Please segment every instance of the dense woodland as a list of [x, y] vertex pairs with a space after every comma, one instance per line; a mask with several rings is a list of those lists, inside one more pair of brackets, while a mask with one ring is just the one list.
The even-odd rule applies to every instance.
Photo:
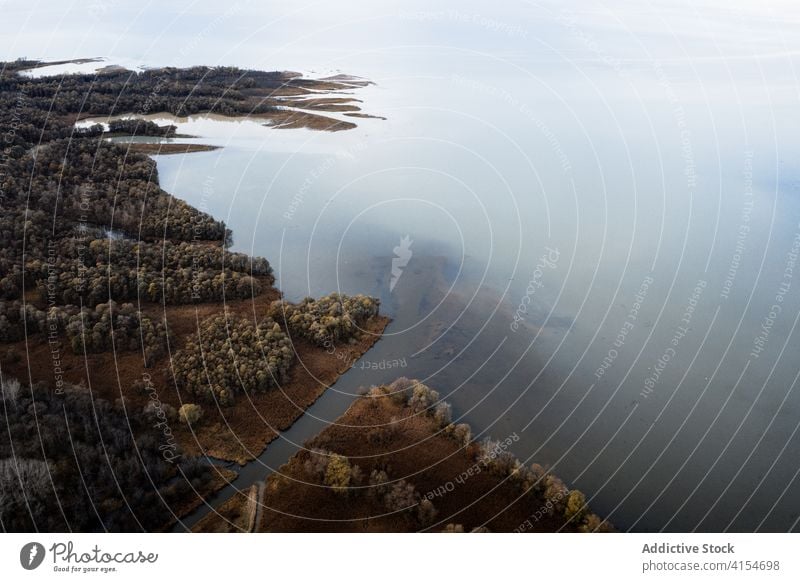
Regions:
[[360, 333], [361, 327], [367, 320], [379, 313], [379, 299], [362, 295], [348, 296], [337, 292], [317, 299], [307, 297], [297, 304], [280, 301], [274, 302], [270, 308], [270, 316], [285, 325], [292, 336], [305, 338], [320, 346], [328, 346], [338, 342], [348, 340]]
[[[264, 312], [258, 324], [229, 314], [204, 319], [194, 337], [174, 337], [165, 319], [151, 315], [172, 307], [251, 298], [273, 290], [272, 270], [267, 260], [229, 251], [233, 236], [224, 223], [161, 190], [154, 160], [105, 139], [110, 134], [173, 137], [176, 127], [125, 118], [76, 130], [75, 121], [88, 117], [166, 112], [179, 116], [202, 112], [242, 116], [276, 111], [275, 94], [304, 93], [309, 82], [286, 74], [223, 68], [160, 69], [137, 72], [109, 69], [95, 74], [31, 78], [19, 73], [42, 63], [17, 61], [0, 64], [0, 342], [6, 343], [0, 365], [17, 362], [35, 346], [63, 345], [81, 357], [105, 353], [141, 352], [141, 367], [136, 378], [120, 377], [120, 387], [135, 390], [143, 368], [160, 368], [187, 400], [232, 402], [239, 393], [272, 389], [284, 380], [295, 357], [285, 320], [274, 321]], [[127, 409], [94, 396], [88, 388], [40, 383], [30, 388], [6, 379], [1, 408], [10, 438], [0, 438], [0, 525], [6, 531], [46, 531], [147, 530], [162, 527], [173, 517], [168, 507], [191, 499], [191, 491], [209, 483], [208, 464], [184, 457], [171, 464], [159, 450], [165, 435], [152, 429], [168, 419], [180, 430], [201, 420], [202, 406], [189, 402], [176, 411], [168, 406]], [[337, 342], [353, 336], [355, 323], [377, 310], [377, 302], [341, 297], [339, 309], [328, 300], [323, 326]], [[313, 321], [295, 329], [306, 338]], [[328, 312], [340, 319], [331, 327]]]
[[[276, 106], [269, 97], [278, 91], [284, 91], [287, 85], [303, 88], [309, 81], [288, 78], [283, 72], [247, 71], [232, 67], [206, 67], [149, 69], [145, 71], [106, 70], [95, 74], [81, 74], [35, 78], [20, 76], [16, 72], [37, 65], [33, 60], [0, 64], [4, 74], [0, 81], [0, 92], [21, 93], [31, 106], [44, 114], [32, 120], [25, 133], [36, 138], [42, 127], [36, 124], [47, 120], [47, 111], [56, 116], [78, 114], [86, 117], [140, 113], [166, 112], [179, 116], [210, 111], [223, 115], [254, 114], [272, 112]], [[61, 133], [61, 138], [70, 135]]]
[[227, 313], [210, 317], [202, 322], [196, 335], [187, 341], [182, 349], [174, 354], [170, 363], [170, 372], [177, 387], [205, 401], [216, 402], [224, 406], [232, 405], [239, 394], [262, 392], [284, 383], [295, 357], [294, 343], [303, 337], [326, 349], [340, 343], [358, 338], [362, 333], [360, 326], [378, 313], [379, 300], [361, 295], [351, 297], [343, 294], [334, 293], [317, 299], [307, 298], [297, 305], [280, 300], [272, 302], [268, 310], [268, 315], [256, 324], [248, 318]]
[[178, 387], [207, 401], [217, 400], [223, 406], [232, 404], [237, 394], [260, 392], [279, 386], [284, 382], [294, 358], [292, 343], [277, 323], [267, 317], [256, 326], [248, 319], [240, 316], [218, 315], [208, 319], [201, 324], [196, 338], [190, 339], [182, 350], [176, 352], [171, 362], [171, 370]]
[[14, 379], [3, 378], [1, 398], [5, 438], [0, 439], [0, 531], [149, 531], [166, 526], [173, 515], [171, 509], [190, 496], [193, 488], [202, 490], [211, 480], [211, 471], [205, 462], [175, 453], [171, 463], [161, 453], [166, 444], [163, 431], [140, 423], [139, 416], [127, 413], [121, 406], [95, 397], [84, 387], [68, 387], [59, 396], [44, 385], [24, 386]]
[[38, 334], [47, 334], [49, 338], [65, 334], [74, 354], [99, 353], [109, 351], [122, 352], [130, 350], [143, 352], [144, 367], [149, 367], [167, 352], [168, 331], [163, 322], [155, 321], [134, 308], [130, 302], [119, 306], [114, 300], [98, 304], [93, 308], [71, 305], [51, 307], [48, 311], [44, 311], [31, 304], [14, 301], [0, 301], [0, 342], [16, 342]]
[[[31, 78], [18, 75], [18, 70], [37, 65], [26, 61], [0, 64], [0, 121], [4, 130], [0, 155], [0, 341], [15, 341], [54, 328], [66, 333], [74, 351], [141, 348], [147, 364], [164, 352], [165, 331], [161, 322], [153, 322], [124, 306], [125, 314], [110, 307], [119, 302], [177, 305], [245, 298], [259, 295], [272, 281], [272, 269], [266, 260], [227, 251], [232, 235], [225, 225], [163, 191], [159, 186], [155, 161], [101, 139], [94, 129], [74, 131], [75, 116], [141, 112], [148, 109], [178, 112], [179, 103], [193, 110], [248, 111], [241, 90], [278, 87], [281, 74], [202, 68], [185, 70], [171, 69], [133, 73], [116, 71], [95, 75]], [[110, 122], [109, 132], [164, 136], [174, 134], [174, 126], [160, 127], [150, 121], [120, 120]]]
[[108, 124], [108, 133], [115, 134], [121, 134], [127, 136], [173, 137], [176, 133], [177, 127], [173, 125], [160, 126], [154, 122], [140, 119], [111, 119]]

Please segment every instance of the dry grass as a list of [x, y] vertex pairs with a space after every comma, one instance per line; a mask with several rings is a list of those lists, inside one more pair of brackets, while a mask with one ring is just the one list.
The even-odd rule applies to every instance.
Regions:
[[[387, 398], [363, 398], [356, 401], [344, 415], [307, 444], [307, 448], [318, 447], [346, 456], [368, 476], [373, 469], [385, 470], [393, 481], [406, 479], [422, 496], [453, 480], [476, 465], [477, 444], [463, 448], [452, 438], [441, 433], [436, 421], [428, 415], [415, 414], [407, 407], [394, 403]], [[309, 451], [301, 451], [266, 481], [263, 514], [258, 531], [289, 532], [406, 532], [422, 530], [411, 511], [389, 514], [377, 496], [367, 494], [367, 489], [352, 489], [346, 497], [316, 483], [309, 483], [312, 479], [303, 468]], [[532, 491], [524, 492], [518, 485], [485, 469], [455, 486], [452, 491], [432, 500], [439, 514], [426, 531], [441, 531], [449, 523], [462, 524], [466, 532], [483, 525], [493, 532], [509, 532], [517, 528], [543, 505], [544, 500]], [[563, 516], [546, 516], [533, 524], [529, 531], [554, 531], [564, 524]], [[564, 531], [575, 531], [575, 527], [567, 526]]]
[[253, 485], [247, 489], [235, 494], [219, 507], [202, 518], [191, 530], [197, 533], [242, 533], [251, 531], [251, 525], [257, 511], [259, 485]]
[[[258, 456], [280, 431], [287, 429], [348, 368], [347, 364], [358, 358], [378, 340], [389, 320], [379, 315], [365, 326], [367, 331], [355, 344], [340, 346], [335, 355], [304, 340], [293, 341], [297, 359], [290, 371], [288, 382], [279, 389], [247, 397], [240, 397], [232, 407], [220, 408], [211, 403], [203, 403], [204, 420], [192, 430], [175, 420], [171, 428], [184, 453], [190, 455], [207, 455], [242, 464]], [[101, 397], [113, 402], [123, 397], [129, 415], [138, 416], [151, 398], [150, 392], [134, 389], [134, 384], [149, 375], [153, 390], [161, 402], [178, 409], [182, 404], [195, 401], [195, 397], [178, 392], [171, 378], [168, 355], [155, 362], [151, 368], [145, 368], [141, 352], [125, 351], [83, 355], [74, 354], [64, 338], [57, 353], [63, 372], [63, 380], [90, 388]], [[264, 316], [270, 303], [281, 296], [275, 287], [268, 287], [264, 293], [252, 299], [192, 305], [166, 306], [142, 304], [142, 312], [155, 320], [165, 319], [173, 336], [169, 352], [178, 351], [188, 339], [196, 334], [200, 322], [227, 309], [229, 313], [251, 318]], [[20, 357], [17, 362], [9, 361], [3, 363], [3, 372], [22, 381], [45, 382], [54, 386], [53, 348], [42, 333], [11, 345]]]

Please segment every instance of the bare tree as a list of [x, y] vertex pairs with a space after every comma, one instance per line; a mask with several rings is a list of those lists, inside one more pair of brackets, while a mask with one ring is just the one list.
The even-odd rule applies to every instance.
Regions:
[[40, 497], [47, 487], [49, 472], [49, 468], [46, 462], [34, 459], [24, 459], [6, 458], [0, 460], [0, 522], [4, 521], [4, 516], [7, 510], [18, 511], [19, 506], [25, 504], [27, 500], [34, 500]]
[[19, 381], [15, 378], [4, 377], [0, 384], [2, 399], [9, 401], [15, 401], [19, 393], [21, 386]]

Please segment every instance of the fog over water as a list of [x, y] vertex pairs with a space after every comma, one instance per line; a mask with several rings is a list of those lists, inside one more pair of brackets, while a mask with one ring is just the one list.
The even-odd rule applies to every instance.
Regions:
[[333, 133], [265, 128], [258, 121], [193, 118], [177, 122], [180, 131], [222, 150], [157, 158], [162, 187], [228, 223], [235, 233], [235, 249], [269, 258], [289, 299], [335, 291], [375, 294], [394, 321], [383, 338], [334, 390], [348, 391], [403, 376], [416, 377], [440, 391], [476, 432], [500, 438], [519, 433], [514, 452], [523, 459], [549, 465], [571, 486], [584, 490], [593, 508], [624, 530], [799, 531], [800, 391], [797, 387], [800, 301], [800, 212], [798, 64], [800, 8], [794, 2], [503, 2], [343, 2], [280, 3], [238, 2], [115, 3], [5, 2], [1, 7], [12, 34], [3, 44], [4, 59], [101, 57], [128, 66], [229, 65], [321, 75], [341, 72], [368, 78], [376, 85], [354, 91], [365, 112], [388, 118], [357, 120], [356, 130]]

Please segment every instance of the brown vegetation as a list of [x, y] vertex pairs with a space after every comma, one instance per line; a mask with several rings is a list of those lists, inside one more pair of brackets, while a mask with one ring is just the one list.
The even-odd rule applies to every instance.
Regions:
[[129, 143], [124, 144], [128, 151], [151, 155], [165, 155], [212, 151], [219, 149], [221, 147], [211, 145], [188, 143]]
[[[441, 413], [439, 394], [418, 382], [401, 379], [389, 386], [375, 388], [354, 403], [344, 415], [307, 444], [310, 450], [299, 452], [279, 472], [267, 478], [261, 531], [475, 531], [608, 531], [610, 526], [587, 509], [582, 493], [568, 490], [560, 480], [538, 466], [526, 467], [494, 441], [467, 442], [468, 426], [451, 424]], [[343, 467], [370, 478], [345, 479]], [[336, 479], [329, 478], [329, 466], [336, 460]]]
[[270, 316], [285, 325], [293, 338], [300, 337], [308, 339], [320, 347], [350, 339], [361, 332], [364, 323], [378, 314], [380, 303], [378, 299], [361, 295], [350, 297], [336, 292], [318, 299], [307, 297], [295, 305], [282, 301], [275, 301], [270, 308]]
[[218, 402], [222, 406], [231, 406], [237, 394], [263, 392], [282, 385], [285, 381], [294, 357], [291, 343], [278, 324], [270, 318], [265, 318], [256, 326], [248, 318], [226, 315], [213, 316], [202, 322], [195, 337], [189, 338], [183, 348], [175, 354], [170, 363], [170, 370], [179, 389], [208, 401]]
[[[224, 68], [161, 69], [138, 73], [107, 70], [100, 74], [33, 79], [17, 76], [19, 70], [39, 66], [36, 62], [0, 63], [0, 123], [7, 130], [0, 148], [0, 335], [3, 376], [21, 378], [30, 390], [11, 382], [3, 401], [17, 403], [35, 391], [37, 402], [26, 401], [10, 417], [13, 447], [25, 460], [24, 476], [1, 461], [0, 469], [23, 479], [32, 492], [41, 491], [42, 501], [24, 513], [16, 480], [8, 478], [0, 503], [3, 529], [63, 529], [52, 494], [38, 482], [51, 459], [62, 480], [58, 494], [73, 499], [66, 523], [78, 531], [160, 529], [169, 514], [151, 500], [160, 493], [178, 516], [198, 505], [199, 498], [224, 484], [228, 472], [210, 467], [198, 457], [206, 454], [243, 463], [259, 453], [378, 339], [388, 321], [374, 313], [357, 319], [364, 332], [345, 326], [347, 342], [334, 356], [301, 336], [289, 345], [286, 329], [266, 317], [271, 304], [280, 298], [267, 260], [228, 251], [233, 236], [224, 223], [161, 190], [154, 161], [130, 149], [101, 139], [102, 128], [74, 129], [78, 117], [165, 110], [179, 116], [212, 111], [226, 115], [260, 115], [288, 122], [293, 114], [276, 107], [274, 97], [314, 92], [314, 83], [290, 75]], [[117, 457], [108, 468], [124, 476], [144, 520], [123, 511], [108, 474], [86, 474], [82, 485], [70, 460], [77, 455], [80, 466], [101, 467], [103, 434], [111, 435]], [[118, 133], [167, 136], [175, 129], [124, 120], [111, 127]], [[205, 343], [204, 363], [215, 363], [210, 392], [198, 376], [198, 346]], [[66, 422], [81, 429], [77, 450], [69, 454]], [[45, 460], [40, 459], [39, 439], [53, 447]], [[314, 123], [341, 126], [338, 121], [314, 115]], [[232, 380], [232, 369], [247, 379], [243, 385]], [[0, 447], [0, 461], [13, 452]], [[304, 364], [289, 368], [294, 356]], [[346, 87], [328, 80], [323, 86]], [[95, 504], [97, 514], [82, 510]]]
[[262, 504], [263, 484], [258, 483], [236, 493], [219, 507], [200, 520], [191, 530], [196, 533], [245, 533], [255, 531], [255, 526], [259, 510]]

